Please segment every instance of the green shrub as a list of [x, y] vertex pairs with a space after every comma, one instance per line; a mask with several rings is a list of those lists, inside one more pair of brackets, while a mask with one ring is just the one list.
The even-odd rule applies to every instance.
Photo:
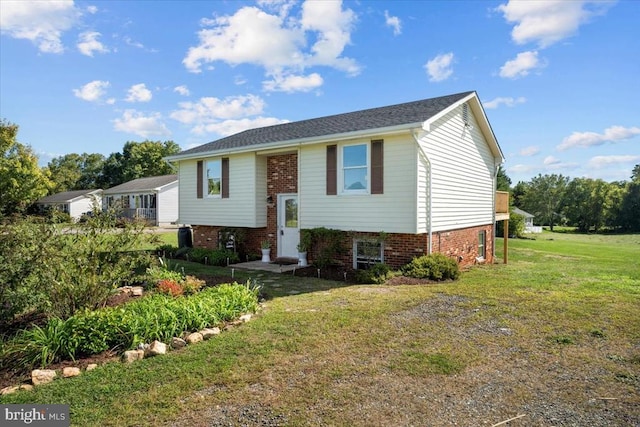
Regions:
[[408, 264], [402, 268], [402, 272], [405, 276], [424, 279], [437, 280], [455, 280], [459, 278], [460, 274], [460, 270], [456, 261], [452, 258], [440, 253], [435, 253], [415, 258]]
[[215, 250], [203, 248], [191, 248], [188, 253], [189, 260], [194, 262], [205, 263], [208, 265], [221, 266], [226, 266], [228, 261], [230, 264], [239, 262], [239, 255], [232, 251], [225, 249], [215, 249]]
[[356, 270], [355, 275], [355, 279], [357, 283], [366, 284], [384, 284], [391, 276], [391, 271], [390, 267], [383, 263], [378, 263], [371, 266], [370, 268], [362, 270]]
[[44, 327], [22, 332], [3, 346], [0, 362], [0, 367], [26, 370], [38, 365], [44, 366], [52, 362], [101, 352], [108, 349], [116, 349], [123, 350], [134, 347], [140, 343], [155, 340], [167, 342], [173, 337], [181, 335], [184, 331], [193, 331], [217, 325], [237, 318], [244, 313], [257, 311], [259, 287], [250, 282], [243, 285], [237, 283], [208, 288], [193, 295], [176, 298], [158, 293], [131, 302], [121, 307], [111, 307], [93, 311], [81, 311], [66, 320], [52, 318]]

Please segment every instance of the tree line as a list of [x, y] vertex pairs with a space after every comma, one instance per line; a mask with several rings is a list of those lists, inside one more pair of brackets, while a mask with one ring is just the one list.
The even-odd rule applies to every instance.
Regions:
[[121, 152], [115, 152], [107, 156], [95, 153], [67, 154], [53, 159], [44, 167], [39, 167], [39, 159], [30, 146], [22, 144], [17, 140], [19, 126], [2, 118], [0, 122], [0, 217], [24, 213], [39, 199], [45, 196], [66, 191], [96, 189], [107, 189], [133, 179], [177, 173], [175, 168], [162, 159], [166, 156], [176, 154], [181, 151], [179, 145], [172, 141], [149, 141], [137, 142], [129, 141], [125, 143]]
[[640, 231], [640, 163], [634, 167], [629, 181], [606, 182], [602, 179], [582, 178], [572, 178], [558, 174], [540, 174], [526, 182], [521, 181], [511, 188], [511, 181], [502, 169], [499, 176], [497, 189], [510, 192], [512, 205], [534, 215], [536, 223], [548, 226], [551, 230], [558, 225], [572, 226], [583, 232], [608, 230], [630, 232]]

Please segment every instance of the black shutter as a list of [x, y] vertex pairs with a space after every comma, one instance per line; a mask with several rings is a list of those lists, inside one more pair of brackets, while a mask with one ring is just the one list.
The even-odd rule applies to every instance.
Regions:
[[383, 194], [384, 186], [383, 184], [384, 180], [383, 165], [384, 161], [383, 156], [383, 140], [375, 140], [371, 142], [371, 194]]
[[337, 146], [335, 145], [327, 145], [326, 166], [326, 195], [337, 195]]
[[202, 200], [203, 196], [203, 180], [204, 182], [203, 173], [203, 161], [198, 161], [197, 164], [197, 186], [196, 184], [197, 192], [197, 198]]

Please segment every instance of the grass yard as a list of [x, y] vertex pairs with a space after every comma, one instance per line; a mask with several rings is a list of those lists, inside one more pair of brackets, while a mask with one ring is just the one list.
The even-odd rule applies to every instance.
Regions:
[[[286, 426], [406, 426], [494, 425], [510, 419], [508, 426], [638, 426], [640, 419], [640, 235], [583, 235], [545, 232], [534, 240], [510, 240], [509, 264], [478, 267], [464, 273], [458, 282], [412, 286], [356, 285], [255, 272], [269, 297], [256, 320], [222, 333], [219, 338], [128, 366], [113, 362], [74, 379], [60, 380], [32, 391], [1, 397], [0, 403], [70, 403], [72, 425], [85, 426], [165, 425], [172, 426]], [[230, 275], [230, 270], [181, 262], [187, 273]], [[250, 274], [236, 269], [234, 274], [241, 282]]]

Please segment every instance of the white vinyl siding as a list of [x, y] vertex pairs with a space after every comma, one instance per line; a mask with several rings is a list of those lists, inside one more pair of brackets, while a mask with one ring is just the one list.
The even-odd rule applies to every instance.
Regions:
[[[416, 145], [409, 132], [401, 135], [380, 137], [374, 136], [366, 139], [344, 142], [344, 144], [370, 143], [371, 140], [384, 139], [384, 194], [348, 194], [326, 195], [326, 145], [320, 144], [301, 147], [299, 157], [300, 180], [299, 184], [300, 228], [328, 227], [334, 229], [377, 232], [416, 233], [416, 204], [415, 200], [416, 186]], [[343, 143], [336, 141], [337, 147], [340, 151]]]
[[[87, 197], [88, 198], [83, 198], [79, 200], [73, 201], [69, 204], [69, 214], [73, 219], [77, 220], [85, 213], [93, 210], [93, 198]], [[97, 207], [100, 208], [100, 201], [99, 203], [100, 198], [98, 197]]]
[[428, 156], [432, 167], [432, 231], [450, 230], [493, 223], [493, 197], [494, 193], [493, 178], [495, 167], [495, 160], [476, 122], [471, 109], [469, 109], [469, 127], [465, 127], [462, 118], [462, 105], [431, 124], [431, 132], [421, 139], [424, 149]]
[[266, 158], [258, 157], [253, 153], [247, 153], [229, 156], [229, 198], [206, 198], [198, 199], [196, 194], [197, 168], [197, 160], [186, 160], [180, 162], [179, 179], [180, 185], [179, 222], [184, 224], [243, 227], [266, 227]]
[[156, 220], [157, 224], [170, 224], [177, 221], [179, 213], [178, 211], [179, 197], [179, 185], [177, 181], [164, 187], [156, 194]]

